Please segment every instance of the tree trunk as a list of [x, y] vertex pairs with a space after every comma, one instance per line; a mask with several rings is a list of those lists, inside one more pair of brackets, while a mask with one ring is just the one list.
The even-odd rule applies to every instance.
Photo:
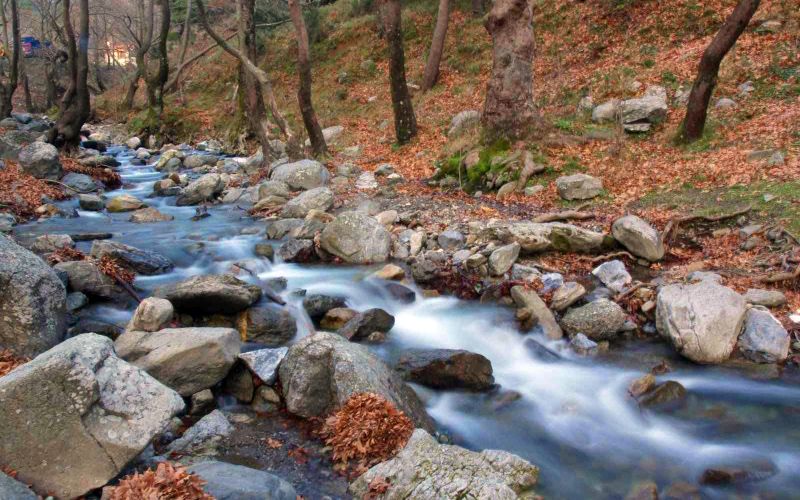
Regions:
[[404, 57], [400, 0], [381, 0], [383, 21], [389, 50], [390, 66], [390, 85], [393, 108], [397, 142], [401, 144], [406, 143], [417, 134], [417, 124], [406, 80]]
[[482, 119], [483, 124], [490, 137], [520, 138], [526, 135], [539, 119], [533, 100], [533, 67], [534, 47], [531, 0], [496, 0], [485, 22], [485, 27], [493, 40], [493, 67], [488, 84]]
[[296, 32], [298, 48], [298, 68], [299, 78], [298, 101], [304, 124], [315, 156], [319, 156], [327, 153], [327, 146], [312, 103], [312, 84], [311, 65], [309, 57], [309, 50], [308, 35], [306, 27], [298, 0], [288, 0], [290, 15]]
[[67, 40], [69, 60], [70, 84], [63, 98], [56, 125], [50, 132], [49, 142], [67, 149], [76, 149], [80, 142], [80, 130], [90, 114], [90, 100], [87, 80], [89, 68], [88, 60], [89, 24], [89, 11], [88, 0], [80, 0], [79, 18], [80, 32], [77, 42], [70, 15], [70, 6], [71, 0], [63, 0], [64, 24]]
[[[263, 160], [262, 168], [268, 167], [273, 153], [270, 143], [268, 120], [261, 86], [257, 78], [240, 63], [239, 68], [239, 74], [245, 114], [250, 130], [255, 136], [261, 148]], [[254, 18], [254, 6], [255, 0], [241, 0], [238, 6], [239, 14], [239, 37], [241, 49], [248, 58], [257, 60], [257, 51], [256, 32]]]
[[[18, 85], [18, 81], [20, 46], [20, 31], [19, 14], [17, 6], [17, 0], [11, 0], [12, 48], [8, 82], [0, 83], [0, 119], [5, 118], [10, 116], [13, 108], [13, 96]], [[5, 12], [3, 16], [5, 19]]]
[[687, 111], [682, 125], [681, 138], [684, 142], [692, 142], [702, 137], [706, 121], [708, 107], [713, 91], [716, 86], [719, 68], [723, 59], [736, 42], [749, 23], [760, 4], [760, 0], [741, 0], [727, 19], [704, 52], [699, 65], [698, 74], [691, 91], [687, 106]]
[[484, 0], [472, 0], [471, 2], [472, 10], [472, 14], [476, 17], [481, 17], [484, 13], [485, 9], [484, 4]]
[[142, 27], [137, 37], [131, 30], [131, 34], [137, 42], [137, 48], [135, 53], [136, 69], [134, 74], [128, 85], [125, 98], [123, 102], [123, 110], [129, 110], [133, 108], [136, 94], [138, 90], [139, 80], [144, 76], [146, 79], [146, 56], [149, 51], [152, 44], [154, 25], [154, 12], [155, 0], [150, 0], [145, 11], [145, 0], [139, 0], [137, 6], [142, 22]]
[[188, 47], [190, 35], [191, 27], [191, 18], [192, 0], [186, 0], [186, 17], [183, 28], [182, 39], [178, 63], [180, 67], [184, 63]]
[[439, 5], [436, 23], [432, 38], [431, 46], [423, 76], [423, 80], [421, 89], [424, 92], [432, 88], [438, 80], [440, 63], [444, 48], [448, 26], [449, 18], [449, 0], [439, 0]]
[[169, 67], [167, 47], [171, 18], [170, 4], [169, 0], [154, 0], [159, 2], [161, 16], [157, 52], [157, 70], [150, 74], [146, 66], [144, 70], [146, 76], [145, 81], [147, 89], [148, 106], [147, 129], [141, 132], [156, 133], [160, 127], [164, 106], [163, 96], [164, 92], [164, 87], [167, 82], [169, 74]]

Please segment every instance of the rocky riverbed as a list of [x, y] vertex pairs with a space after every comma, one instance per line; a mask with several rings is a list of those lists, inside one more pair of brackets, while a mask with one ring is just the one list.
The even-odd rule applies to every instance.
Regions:
[[[0, 346], [25, 363], [0, 379], [0, 464], [15, 472], [18, 483], [0, 473], [0, 492], [32, 499], [30, 490], [63, 498], [95, 495], [124, 475], [164, 460], [180, 461], [207, 481], [210, 494], [227, 498], [262, 498], [267, 490], [276, 498], [362, 498], [376, 481], [388, 481], [385, 498], [517, 498], [521, 497], [664, 498], [727, 497], [736, 493], [789, 499], [800, 460], [800, 376], [790, 361], [792, 338], [772, 311], [786, 302], [776, 290], [733, 291], [718, 274], [699, 272], [669, 280], [649, 268], [665, 255], [661, 236], [647, 221], [628, 215], [608, 228], [557, 222], [533, 222], [527, 217], [467, 220], [445, 202], [395, 193], [403, 181], [389, 166], [365, 174], [348, 165], [327, 166], [312, 160], [275, 159], [269, 180], [256, 177], [258, 158], [229, 158], [214, 143], [146, 149], [135, 137], [122, 146], [87, 141], [80, 162], [119, 172], [124, 186], [109, 191], [90, 176], [62, 178], [57, 156], [17, 154], [21, 167], [71, 186], [72, 199], [46, 204], [47, 217], [26, 222], [3, 218], [6, 235], [0, 237]], [[324, 445], [309, 432], [313, 419], [325, 417], [362, 391], [377, 393], [406, 414], [417, 429], [399, 456], [374, 466], [359, 479], [340, 473]], [[610, 255], [580, 277], [537, 264], [536, 256], [552, 252]]]

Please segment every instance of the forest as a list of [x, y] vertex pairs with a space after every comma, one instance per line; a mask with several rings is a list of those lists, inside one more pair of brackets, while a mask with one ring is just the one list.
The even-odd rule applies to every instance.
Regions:
[[175, 500], [240, 499], [608, 499], [797, 498], [796, 472], [800, 466], [800, 0], [0, 0], [0, 499]]

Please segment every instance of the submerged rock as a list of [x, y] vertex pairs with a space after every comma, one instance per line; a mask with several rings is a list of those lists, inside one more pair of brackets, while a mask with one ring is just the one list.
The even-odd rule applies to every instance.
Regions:
[[457, 498], [507, 500], [534, 497], [533, 489], [538, 479], [539, 469], [520, 457], [504, 451], [486, 450], [478, 453], [455, 446], [440, 444], [422, 429], [416, 429], [403, 449], [394, 458], [374, 466], [353, 482], [349, 490], [354, 497], [361, 498], [367, 495], [373, 481], [382, 480], [389, 485], [382, 498], [391, 499], [417, 498], [434, 499], [453, 499]]
[[280, 365], [279, 374], [287, 409], [291, 413], [304, 417], [326, 416], [346, 402], [349, 397], [356, 393], [371, 392], [381, 395], [412, 419], [416, 426], [432, 430], [432, 423], [416, 393], [402, 381], [400, 377], [366, 347], [349, 341], [340, 335], [321, 332], [305, 338], [293, 345]]
[[147, 275], [154, 275], [166, 273], [172, 270], [174, 266], [172, 262], [164, 256], [155, 252], [148, 250], [144, 250], [117, 242], [106, 240], [96, 240], [91, 247], [91, 255], [96, 258], [100, 259], [105, 256], [113, 258], [125, 267], [127, 267], [140, 274]]
[[66, 291], [64, 285], [52, 268], [34, 254], [18, 245], [10, 239], [0, 234], [0, 315], [0, 346], [7, 348], [21, 356], [33, 357], [53, 347], [63, 339], [66, 331]]
[[247, 308], [259, 300], [262, 294], [261, 288], [247, 283], [229, 275], [207, 275], [205, 276], [197, 276], [184, 281], [159, 287], [154, 290], [153, 295], [157, 297], [169, 300], [177, 310], [206, 315], [218, 313], [223, 314], [233, 314]]
[[658, 294], [656, 312], [656, 325], [659, 332], [670, 340], [679, 353], [691, 360], [700, 363], [719, 363], [727, 360], [732, 352], [745, 320], [746, 306], [744, 298], [732, 290], [712, 281], [703, 281], [689, 285], [676, 284], [663, 287]]
[[131, 195], [126, 194], [122, 194], [111, 199], [106, 206], [106, 210], [113, 213], [120, 212], [124, 212], [137, 210], [142, 208], [146, 205], [141, 200]]
[[378, 308], [373, 308], [358, 314], [336, 332], [346, 339], [355, 341], [365, 339], [371, 334], [375, 332], [388, 333], [394, 325], [395, 321], [394, 317], [383, 310]]
[[0, 379], [0, 454], [4, 463], [19, 473], [19, 479], [33, 485], [36, 490], [51, 493], [60, 498], [76, 498], [102, 486], [122, 472], [130, 461], [134, 459], [184, 406], [180, 396], [143, 371], [116, 357], [111, 340], [95, 334], [84, 334], [64, 342]]
[[297, 332], [296, 320], [288, 311], [273, 304], [260, 304], [243, 312], [239, 324], [245, 340], [272, 347], [282, 346], [294, 338]]
[[491, 362], [484, 356], [464, 350], [438, 349], [424, 350], [416, 349], [402, 353], [396, 367], [406, 380], [437, 389], [465, 389], [478, 391], [489, 390], [494, 384]]
[[208, 461], [192, 465], [188, 470], [201, 478], [207, 483], [202, 488], [217, 500], [296, 500], [298, 496], [295, 490], [289, 483], [274, 475], [260, 470], [238, 465], [216, 461]]

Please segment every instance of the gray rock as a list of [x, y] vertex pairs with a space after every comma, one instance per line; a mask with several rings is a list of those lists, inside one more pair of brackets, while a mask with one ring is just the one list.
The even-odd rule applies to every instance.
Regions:
[[284, 345], [293, 339], [297, 332], [296, 320], [288, 311], [276, 305], [270, 304], [260, 304], [247, 310], [244, 317], [245, 327], [245, 336], [247, 340], [271, 347], [276, 347]]
[[432, 430], [432, 423], [417, 395], [383, 361], [372, 354], [368, 348], [349, 341], [340, 335], [322, 332], [306, 337], [293, 345], [280, 365], [279, 374], [287, 409], [291, 413], [304, 417], [325, 416], [341, 406], [354, 394], [365, 392], [377, 393], [391, 402], [408, 416], [419, 427]]
[[128, 296], [124, 290], [111, 278], [102, 272], [93, 262], [87, 261], [74, 261], [72, 262], [64, 262], [56, 264], [53, 268], [57, 271], [65, 272], [68, 278], [68, 285], [71, 290], [81, 292], [89, 296], [105, 300], [116, 301], [122, 302], [127, 300]]
[[281, 217], [292, 218], [304, 218], [312, 210], [318, 210], [325, 212], [332, 208], [334, 200], [333, 192], [328, 187], [321, 187], [311, 189], [302, 193], [285, 204], [281, 212]]
[[207, 275], [193, 277], [184, 281], [159, 287], [154, 290], [153, 296], [169, 300], [178, 311], [208, 315], [219, 313], [224, 314], [234, 314], [251, 306], [261, 298], [262, 290], [258, 287], [247, 283], [229, 275]]
[[470, 224], [470, 231], [478, 237], [479, 241], [487, 242], [497, 240], [507, 243], [516, 242], [520, 244], [522, 254], [531, 254], [549, 251], [578, 252], [596, 252], [608, 248], [612, 242], [610, 236], [573, 225], [560, 223], [504, 222], [490, 222], [485, 224], [480, 222]]
[[0, 213], [0, 233], [7, 233], [12, 231], [14, 226], [17, 224], [16, 216], [15, 218], [12, 214], [5, 213]]
[[66, 300], [66, 308], [68, 312], [73, 312], [78, 310], [88, 305], [89, 301], [88, 297], [84, 294], [80, 292], [72, 292], [67, 295]]
[[255, 385], [252, 373], [241, 363], [236, 362], [221, 384], [223, 392], [234, 397], [239, 403], [248, 404], [253, 401], [255, 390]]
[[204, 490], [218, 500], [295, 500], [298, 496], [295, 490], [289, 483], [270, 473], [255, 469], [223, 462], [213, 461], [207, 461], [189, 466], [190, 472], [199, 476], [206, 482]]
[[436, 241], [443, 250], [451, 252], [463, 248], [465, 241], [464, 235], [458, 231], [452, 230], [448, 230], [439, 234]]
[[489, 271], [493, 276], [499, 276], [503, 275], [510, 270], [512, 266], [516, 261], [519, 256], [521, 246], [515, 242], [501, 247], [493, 251], [489, 257], [488, 261]]
[[783, 293], [777, 290], [748, 289], [744, 296], [745, 300], [750, 304], [773, 308], [774, 307], [781, 307], [787, 303], [787, 298]]
[[658, 410], [669, 410], [677, 408], [683, 405], [687, 396], [687, 391], [680, 383], [673, 381], [667, 381], [658, 385], [650, 391], [645, 394], [638, 400], [640, 407]]
[[283, 261], [289, 263], [305, 263], [316, 259], [316, 255], [314, 242], [308, 239], [301, 239], [291, 238], [282, 244], [278, 249], [278, 254]]
[[42, 142], [33, 142], [20, 149], [18, 157], [20, 166], [22, 171], [35, 177], [41, 179], [58, 180], [61, 178], [63, 169], [59, 159], [58, 150], [50, 144]]
[[195, 205], [204, 202], [211, 201], [221, 194], [225, 187], [225, 182], [220, 174], [206, 174], [186, 186], [176, 200], [176, 205], [181, 206]]
[[22, 356], [33, 357], [58, 344], [64, 337], [66, 329], [66, 293], [64, 285], [53, 270], [38, 257], [0, 234], [0, 288], [3, 292], [0, 296], [0, 345]]
[[560, 312], [565, 310], [570, 307], [586, 295], [586, 289], [580, 284], [576, 282], [566, 282], [556, 289], [552, 296], [551, 303], [551, 307], [556, 311]]
[[615, 239], [621, 243], [624, 247], [634, 255], [653, 262], [661, 260], [664, 256], [665, 250], [661, 237], [657, 230], [646, 221], [634, 215], [630, 215], [619, 218], [612, 224], [612, 233]]
[[125, 212], [137, 210], [142, 208], [146, 205], [141, 200], [131, 195], [126, 194], [122, 194], [111, 199], [106, 206], [107, 211], [113, 213]]
[[377, 263], [384, 262], [388, 259], [391, 246], [391, 235], [375, 218], [356, 212], [344, 212], [326, 226], [321, 234], [320, 241], [321, 245], [324, 250], [348, 263], [355, 264]]
[[255, 202], [261, 201], [261, 200], [270, 196], [288, 199], [292, 196], [288, 186], [285, 182], [272, 180], [261, 182], [257, 187], [257, 199], [252, 200]]
[[478, 391], [487, 390], [494, 386], [494, 380], [491, 362], [485, 357], [479, 354], [463, 350], [443, 349], [432, 349], [428, 350], [414, 349], [403, 352], [397, 363], [396, 368], [402, 375], [405, 380], [438, 389], [464, 389]]
[[102, 486], [122, 472], [128, 463], [140, 454], [151, 441], [184, 406], [180, 396], [143, 371], [119, 359], [115, 354], [111, 340], [95, 334], [84, 334], [66, 341], [0, 379], [0, 454], [5, 464], [18, 471], [20, 480], [30, 484], [38, 491], [49, 492], [60, 498], [75, 498]]
[[277, 381], [278, 371], [278, 367], [288, 352], [288, 347], [281, 347], [272, 349], [260, 349], [239, 354], [239, 359], [246, 365], [248, 369], [267, 385], [272, 385]]
[[145, 250], [109, 240], [96, 240], [91, 247], [91, 255], [99, 260], [106, 255], [116, 260], [122, 265], [142, 275], [154, 275], [166, 273], [172, 270], [174, 266], [172, 262], [164, 256], [151, 250]]
[[600, 299], [580, 307], [571, 309], [563, 317], [561, 323], [562, 328], [571, 336], [583, 333], [589, 338], [596, 341], [612, 339], [623, 327], [627, 318], [625, 311], [616, 303], [606, 299]]
[[381, 479], [390, 485], [383, 498], [397, 500], [406, 498], [433, 499], [476, 499], [513, 500], [535, 496], [533, 489], [538, 479], [538, 468], [518, 456], [500, 450], [486, 450], [479, 453], [451, 445], [440, 444], [424, 430], [416, 429], [403, 449], [393, 458], [372, 467], [350, 485], [349, 491], [356, 498], [363, 498], [369, 493], [371, 482]]
[[375, 176], [372, 172], [362, 172], [358, 177], [355, 183], [355, 187], [360, 190], [372, 190], [378, 188], [378, 183]]
[[345, 307], [346, 303], [346, 299], [342, 297], [320, 294], [311, 294], [303, 298], [303, 308], [312, 320], [317, 321], [321, 319], [326, 313], [332, 309]]
[[4, 500], [38, 500], [40, 497], [36, 494], [26, 485], [14, 479], [2, 472], [0, 472], [0, 498]]
[[206, 154], [193, 154], [185, 157], [183, 161], [183, 166], [188, 169], [192, 169], [199, 168], [206, 166], [212, 166], [216, 164], [218, 160], [217, 156]]
[[717, 109], [730, 109], [736, 107], [737, 103], [732, 99], [723, 97], [716, 102], [714, 107]]
[[594, 198], [602, 194], [603, 186], [601, 179], [584, 174], [575, 174], [568, 176], [563, 176], [556, 179], [556, 187], [560, 197], [566, 200], [584, 200]]
[[374, 308], [358, 314], [336, 332], [346, 339], [356, 341], [365, 339], [371, 334], [375, 332], [388, 333], [394, 325], [395, 318], [382, 309]]
[[94, 180], [88, 175], [77, 173], [67, 173], [60, 182], [72, 188], [73, 194], [76, 192], [80, 194], [96, 191], [97, 187]]
[[555, 340], [559, 339], [563, 337], [563, 333], [554, 316], [542, 299], [538, 295], [535, 291], [521, 286], [514, 286], [511, 290], [511, 296], [518, 308], [526, 310], [530, 312], [532, 323], [539, 327], [548, 338]]
[[30, 249], [37, 254], [46, 254], [65, 248], [74, 248], [75, 244], [73, 240], [69, 235], [63, 234], [46, 234], [36, 238], [31, 245]]
[[231, 424], [222, 412], [218, 410], [214, 410], [207, 415], [203, 417], [191, 427], [179, 438], [168, 445], [167, 450], [168, 453], [190, 454], [196, 454], [210, 451], [225, 437], [231, 434], [234, 430]]
[[213, 386], [222, 380], [232, 367], [238, 356], [241, 344], [239, 334], [236, 330], [227, 328], [178, 328], [151, 332], [127, 331], [115, 341], [115, 349], [121, 357], [147, 372], [161, 382], [186, 397]]
[[140, 138], [135, 136], [128, 139], [125, 144], [129, 149], [136, 150], [141, 146], [142, 142]]
[[624, 263], [619, 260], [613, 260], [604, 263], [595, 268], [591, 273], [596, 277], [609, 289], [616, 293], [622, 293], [632, 281], [632, 278], [627, 271]]
[[22, 148], [26, 145], [36, 141], [37, 135], [27, 131], [12, 130], [3, 134], [0, 137], [0, 155], [4, 159], [18, 160], [19, 154]]
[[715, 283], [721, 284], [723, 280], [722, 276], [716, 273], [705, 271], [693, 271], [687, 276], [687, 280], [691, 283], [697, 283], [707, 281]]
[[289, 163], [278, 166], [272, 170], [270, 177], [272, 180], [285, 182], [291, 189], [298, 190], [308, 190], [326, 185], [329, 181], [330, 175], [324, 165], [319, 162], [305, 159], [297, 162]]
[[747, 313], [744, 329], [740, 335], [738, 341], [739, 350], [746, 358], [759, 363], [778, 363], [787, 358], [790, 344], [790, 337], [787, 331], [777, 319], [767, 311], [752, 307]]
[[105, 207], [105, 202], [102, 197], [92, 194], [80, 194], [78, 198], [79, 198], [79, 207], [84, 210], [91, 211], [102, 211]]
[[598, 349], [598, 344], [590, 339], [583, 333], [575, 334], [570, 341], [570, 347], [577, 353], [581, 355], [590, 355], [596, 353]]
[[137, 307], [133, 315], [126, 328], [129, 331], [157, 332], [167, 326], [171, 321], [174, 315], [174, 309], [171, 303], [167, 300], [155, 297], [147, 297]]
[[175, 218], [171, 215], [165, 214], [152, 207], [149, 207], [136, 210], [130, 215], [129, 221], [133, 223], [152, 223], [172, 221]]
[[266, 228], [266, 235], [268, 239], [280, 239], [286, 236], [293, 230], [302, 227], [305, 221], [302, 219], [280, 219], [276, 220], [268, 221]]
[[448, 138], [452, 139], [461, 135], [469, 129], [478, 125], [480, 121], [480, 112], [476, 110], [466, 110], [458, 113], [452, 118], [448, 134]]
[[596, 123], [608, 122], [612, 122], [616, 121], [620, 103], [616, 100], [612, 100], [596, 106], [592, 112], [592, 121]]
[[215, 405], [215, 398], [213, 392], [209, 389], [205, 389], [192, 395], [189, 414], [194, 416], [199, 415], [205, 415], [214, 409]]
[[625, 100], [620, 103], [620, 119], [626, 131], [633, 132], [637, 132], [648, 131], [652, 125], [660, 123], [665, 119], [668, 111], [667, 98], [666, 90], [662, 87], [652, 86], [646, 91], [646, 95], [640, 98]]
[[657, 298], [656, 325], [659, 332], [670, 340], [679, 353], [691, 360], [700, 363], [719, 363], [728, 359], [735, 345], [745, 320], [746, 304], [744, 298], [732, 290], [716, 283], [707, 280], [691, 285], [676, 284], [665, 286], [660, 290]]

